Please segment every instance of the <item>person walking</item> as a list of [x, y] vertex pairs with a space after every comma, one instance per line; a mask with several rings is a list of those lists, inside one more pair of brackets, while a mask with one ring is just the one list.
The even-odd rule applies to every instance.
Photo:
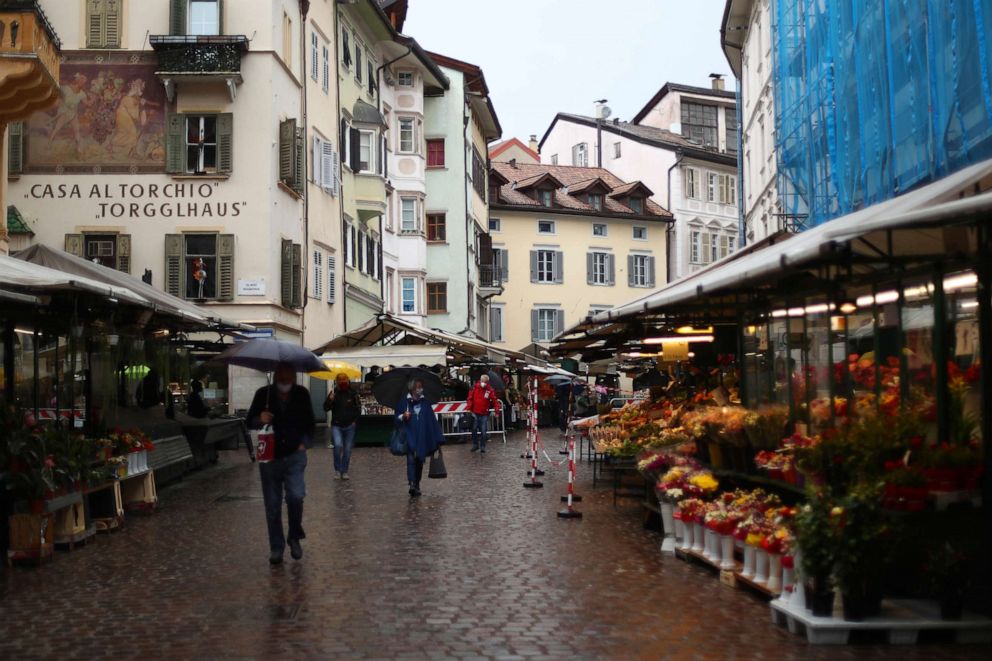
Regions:
[[443, 442], [442, 430], [433, 410], [433, 406], [424, 395], [424, 386], [421, 380], [413, 380], [408, 385], [408, 393], [396, 406], [396, 416], [397, 424], [402, 426], [406, 433], [407, 447], [407, 474], [410, 497], [417, 497], [421, 495], [420, 485], [425, 460], [434, 453]]
[[469, 393], [467, 399], [468, 408], [475, 418], [472, 429], [472, 445], [471, 452], [477, 452], [485, 453], [488, 434], [488, 428], [492, 412], [495, 407], [498, 396], [495, 390], [490, 384], [488, 374], [483, 374]]
[[361, 414], [361, 403], [357, 391], [351, 387], [351, 383], [347, 375], [343, 373], [336, 374], [335, 389], [330, 392], [323, 405], [324, 410], [331, 413], [331, 430], [333, 445], [333, 457], [335, 476], [342, 480], [350, 480], [349, 473], [350, 461], [353, 448], [358, 419]]
[[[274, 384], [257, 389], [247, 416], [249, 428], [258, 429], [265, 425], [271, 425], [275, 435], [274, 460], [259, 464], [270, 549], [269, 563], [273, 565], [281, 564], [288, 539], [292, 559], [299, 560], [304, 555], [300, 541], [306, 537], [302, 526], [303, 504], [305, 493], [304, 471], [307, 465], [307, 451], [312, 445], [315, 429], [315, 420], [308, 390], [304, 387], [296, 384], [296, 373], [290, 365], [280, 365], [275, 369]], [[282, 505], [284, 494], [288, 513], [288, 533], [284, 533], [282, 521]]]

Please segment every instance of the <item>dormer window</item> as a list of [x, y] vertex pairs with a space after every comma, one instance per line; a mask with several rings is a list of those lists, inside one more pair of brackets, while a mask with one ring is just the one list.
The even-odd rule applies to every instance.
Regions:
[[551, 207], [553, 203], [553, 191], [548, 189], [539, 189], [537, 192], [537, 199], [540, 204], [545, 207]]
[[588, 195], [588, 202], [591, 207], [598, 211], [602, 211], [604, 203], [604, 198], [603, 194], [597, 193], [592, 193]]
[[630, 197], [628, 201], [628, 205], [634, 213], [639, 214], [644, 214], [644, 203], [643, 198], [637, 197]]

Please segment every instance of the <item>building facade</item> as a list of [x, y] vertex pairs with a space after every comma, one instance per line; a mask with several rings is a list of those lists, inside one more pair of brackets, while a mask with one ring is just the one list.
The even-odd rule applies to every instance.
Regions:
[[490, 340], [517, 351], [533, 343], [547, 344], [561, 331], [588, 316], [630, 300], [666, 282], [666, 256], [664, 236], [673, 216], [652, 200], [653, 193], [642, 181], [625, 182], [604, 168], [494, 162], [490, 177], [491, 202], [489, 219], [494, 251], [504, 281], [502, 293], [492, 299], [490, 314]]
[[772, 46], [772, 0], [735, 0], [727, 3], [724, 26], [724, 51], [738, 84], [742, 150], [740, 161], [741, 216], [743, 221], [745, 243], [753, 243], [779, 231], [793, 231], [798, 228], [784, 214], [779, 202], [778, 193]]
[[[778, 192], [783, 218], [793, 228], [800, 231], [901, 194], [992, 156], [992, 95], [988, 83], [992, 54], [987, 45], [987, 28], [992, 22], [992, 7], [987, 3], [946, 2], [942, 3], [858, 2], [848, 9], [809, 0], [774, 0], [747, 2], [733, 0], [727, 3], [722, 29], [724, 47], [732, 66], [739, 66], [743, 93], [754, 78], [770, 74], [775, 113], [773, 138]], [[750, 57], [761, 33], [761, 56]], [[748, 128], [748, 141], [757, 136]]]
[[722, 80], [715, 77], [712, 89], [669, 83], [662, 87], [629, 123], [605, 117], [600, 103], [595, 117], [558, 113], [540, 142], [541, 163], [586, 167], [600, 165], [626, 180], [641, 180], [654, 192], [653, 201], [674, 213], [675, 222], [667, 239], [670, 243], [669, 279], [677, 279], [733, 252], [740, 245], [737, 184], [737, 158], [738, 144], [735, 93], [722, 89]]
[[489, 151], [489, 156], [491, 161], [509, 162], [512, 161], [524, 163], [540, 163], [540, 158], [536, 136], [531, 134], [529, 144], [525, 144], [515, 137], [506, 140], [492, 146]]
[[450, 81], [449, 89], [443, 93], [428, 94], [425, 103], [425, 134], [428, 156], [425, 220], [427, 228], [427, 273], [424, 281], [412, 273], [399, 278], [401, 306], [425, 311], [427, 326], [483, 338], [488, 337], [490, 300], [501, 289], [501, 280], [493, 256], [488, 226], [489, 208], [487, 185], [488, 144], [500, 137], [502, 133], [482, 70], [475, 65], [431, 52], [430, 57]]

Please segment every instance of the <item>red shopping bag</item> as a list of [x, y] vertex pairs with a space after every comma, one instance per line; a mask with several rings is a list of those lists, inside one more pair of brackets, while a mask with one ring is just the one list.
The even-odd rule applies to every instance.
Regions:
[[275, 437], [273, 429], [270, 425], [265, 425], [256, 434], [255, 450], [256, 460], [260, 463], [265, 463], [270, 462], [274, 459], [275, 451]]

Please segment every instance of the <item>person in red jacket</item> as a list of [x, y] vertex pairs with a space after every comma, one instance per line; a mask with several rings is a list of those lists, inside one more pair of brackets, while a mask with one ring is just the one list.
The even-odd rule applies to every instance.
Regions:
[[469, 393], [467, 400], [469, 410], [474, 416], [474, 422], [472, 430], [472, 447], [471, 451], [485, 453], [488, 434], [488, 429], [491, 412], [496, 408], [497, 395], [495, 390], [489, 383], [489, 375], [483, 374]]

